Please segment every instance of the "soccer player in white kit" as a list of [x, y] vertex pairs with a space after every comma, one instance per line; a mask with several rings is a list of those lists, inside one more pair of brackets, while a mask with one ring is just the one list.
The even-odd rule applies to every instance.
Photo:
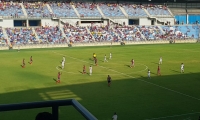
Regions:
[[107, 59], [106, 54], [104, 57], [104, 62], [108, 62]]
[[92, 75], [92, 66], [90, 66], [89, 69], [89, 75]]
[[65, 64], [65, 56], [63, 56], [63, 60]]
[[159, 64], [162, 64], [162, 57], [160, 57], [159, 62]]
[[64, 61], [62, 60], [61, 66], [62, 64], [62, 69], [64, 69], [64, 65], [65, 65]]
[[113, 58], [112, 57], [112, 53], [110, 51], [110, 58], [109, 59]]
[[150, 79], [151, 78], [150, 75], [150, 70], [148, 68], [148, 78]]
[[184, 73], [184, 65], [185, 64], [181, 63], [181, 73]]

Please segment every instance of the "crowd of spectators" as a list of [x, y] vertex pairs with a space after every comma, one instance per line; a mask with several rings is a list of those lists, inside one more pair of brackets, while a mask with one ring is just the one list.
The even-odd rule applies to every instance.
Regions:
[[26, 44], [38, 42], [36, 41], [36, 37], [31, 28], [6, 28], [6, 33], [7, 31], [8, 38], [12, 44]]
[[126, 40], [127, 41], [139, 41], [144, 40], [140, 32], [137, 27], [133, 26], [121, 26], [123, 27], [120, 26], [116, 26], [115, 29], [117, 29], [117, 33], [120, 41]]
[[53, 12], [54, 13], [50, 13], [54, 15], [52, 16], [59, 17], [77, 17], [77, 16], [74, 10], [69, 2], [49, 2], [49, 4]]
[[72, 1], [72, 6], [73, 4], [79, 13], [81, 17], [101, 17], [101, 15], [97, 8], [97, 4], [95, 3], [87, 3], [79, 2], [75, 2], [73, 3]]
[[0, 26], [0, 45], [4, 45], [7, 44], [7, 40], [4, 35], [3, 32], [2, 28]]
[[67, 40], [64, 36], [63, 38], [62, 32], [58, 26], [54, 27], [46, 25], [46, 26], [43, 27], [43, 26], [39, 28], [35, 28], [35, 32], [37, 33], [39, 39], [39, 43], [48, 43], [52, 44], [57, 43], [67, 43]]
[[24, 16], [21, 5], [19, 3], [11, 2], [13, 1], [9, 2], [5, 2], [1, 1], [0, 4], [0, 9], [1, 13], [0, 11], [0, 16], [8, 16], [17, 17]]
[[117, 34], [117, 30], [108, 25], [100, 25], [102, 26], [95, 25], [91, 25], [93, 26], [88, 26], [88, 28], [93, 36], [96, 42], [112, 41], [117, 41], [119, 40]]
[[119, 7], [117, 3], [98, 3], [98, 5], [105, 16], [110, 17], [125, 17], [123, 13]]
[[163, 39], [163, 35], [162, 31], [157, 27], [159, 26], [137, 26], [139, 30], [141, 33], [142, 34], [145, 36], [146, 40], [158, 40]]
[[166, 40], [167, 39], [176, 39], [180, 40], [191, 39], [198, 38], [198, 32], [196, 32], [200, 30], [199, 29], [197, 26], [189, 26], [184, 25], [180, 26], [162, 26], [162, 28], [165, 33]]
[[142, 17], [147, 16], [146, 12], [144, 10], [144, 6], [139, 4], [137, 5], [138, 4], [134, 4], [122, 3], [124, 4], [119, 4], [119, 7], [120, 5], [123, 9], [124, 7], [124, 9], [129, 16], [132, 17], [140, 17], [138, 16]]
[[170, 11], [169, 13], [168, 8], [166, 5], [157, 5], [149, 4], [145, 6], [145, 10], [146, 8], [150, 15], [158, 16], [156, 15], [166, 15], [166, 16], [170, 15]]
[[22, 4], [25, 6], [24, 7], [26, 10], [28, 16], [31, 17], [51, 17], [52, 16], [50, 12], [47, 7], [46, 3], [42, 2], [37, 2], [31, 3], [26, 2]]
[[65, 34], [70, 43], [73, 42], [71, 43], [86, 42], [93, 42], [92, 36], [89, 31], [88, 31], [86, 27], [78, 26], [73, 26], [68, 23], [66, 23], [63, 28]]

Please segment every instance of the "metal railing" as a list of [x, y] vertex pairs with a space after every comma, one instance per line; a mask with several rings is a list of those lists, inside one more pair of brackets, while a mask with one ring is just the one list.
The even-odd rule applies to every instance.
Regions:
[[59, 120], [58, 111], [59, 107], [62, 106], [67, 106], [71, 105], [88, 120], [97, 120], [97, 118], [90, 113], [87, 109], [82, 106], [79, 102], [74, 99], [70, 99], [66, 100], [58, 100], [48, 101], [36, 102], [22, 103], [10, 104], [0, 105], [0, 112], [9, 111], [17, 110], [30, 109], [38, 108], [51, 107], [52, 109], [52, 114], [53, 120]]

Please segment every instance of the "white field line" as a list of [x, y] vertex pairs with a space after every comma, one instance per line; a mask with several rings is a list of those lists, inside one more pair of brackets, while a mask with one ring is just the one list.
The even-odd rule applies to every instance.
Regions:
[[[69, 72], [68, 72], [64, 70], [58, 68], [58, 66], [55, 68], [59, 71], [71, 74], [79, 74], [81, 73]], [[107, 74], [94, 74], [97, 75], [109, 75]], [[118, 74], [109, 74], [112, 75], [120, 75]]]
[[[108, 68], [103, 66], [98, 66], [100, 67], [111, 70], [112, 71], [125, 76], [136, 79], [137, 80], [150, 84], [163, 89], [176, 93], [187, 97], [190, 98], [194, 99], [199, 101], [200, 99], [199, 98], [188, 95], [174, 90], [160, 85], [158, 85], [154, 83], [149, 82], [145, 80], [137, 78], [127, 74], [114, 70]], [[87, 63], [89, 63], [89, 62], [76, 58], [69, 56], [68, 55], [69, 58], [80, 61]], [[53, 52], [55, 53], [63, 56], [65, 54], [59, 54], [61, 53]]]
[[168, 116], [155, 118], [145, 119], [146, 120], [155, 120], [162, 119], [171, 118], [183, 116], [197, 114], [199, 114], [200, 112], [196, 112], [192, 113], [189, 113], [176, 115]]

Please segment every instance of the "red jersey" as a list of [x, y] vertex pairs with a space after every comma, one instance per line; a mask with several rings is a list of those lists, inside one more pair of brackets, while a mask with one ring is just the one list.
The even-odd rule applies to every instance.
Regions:
[[86, 69], [86, 67], [84, 65], [83, 68], [84, 72]]
[[134, 62], [134, 60], [131, 60], [132, 65]]
[[160, 67], [158, 65], [158, 71], [160, 71]]
[[62, 74], [58, 73], [58, 79], [60, 79], [60, 75]]
[[30, 61], [32, 61], [32, 55], [30, 58]]

